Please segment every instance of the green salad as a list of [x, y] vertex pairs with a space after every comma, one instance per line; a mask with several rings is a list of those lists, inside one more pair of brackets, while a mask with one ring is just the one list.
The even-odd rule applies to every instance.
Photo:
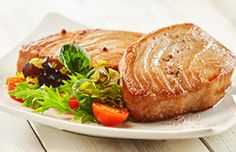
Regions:
[[32, 112], [43, 112], [51, 108], [56, 109], [60, 114], [69, 113], [74, 116], [74, 120], [78, 120], [84, 123], [91, 122], [100, 123], [109, 126], [115, 126], [125, 121], [128, 116], [128, 112], [124, 106], [121, 95], [119, 83], [120, 75], [118, 71], [110, 68], [106, 68], [109, 64], [109, 62], [100, 60], [94, 62], [93, 67], [92, 67], [90, 59], [85, 49], [75, 44], [66, 44], [60, 48], [58, 59], [63, 66], [59, 68], [59, 66], [48, 58], [43, 59], [35, 58], [32, 59], [26, 64], [22, 73], [18, 73], [13, 77], [9, 77], [7, 82], [9, 95], [14, 99], [22, 103], [22, 105], [33, 109]]

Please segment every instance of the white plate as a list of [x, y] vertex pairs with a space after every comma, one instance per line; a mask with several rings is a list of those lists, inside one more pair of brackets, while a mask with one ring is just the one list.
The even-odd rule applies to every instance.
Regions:
[[121, 126], [115, 128], [102, 126], [95, 124], [82, 124], [68, 120], [68, 115], [58, 115], [50, 111], [45, 115], [30, 112], [30, 108], [23, 107], [18, 103], [8, 97], [7, 90], [4, 85], [6, 78], [10, 75], [14, 75], [16, 66], [15, 65], [17, 59], [19, 46], [23, 44], [41, 37], [58, 32], [63, 28], [71, 30], [77, 29], [84, 26], [57, 14], [51, 13], [46, 16], [32, 33], [23, 40], [24, 41], [14, 48], [5, 56], [0, 59], [1, 70], [0, 71], [0, 110], [5, 112], [14, 114], [18, 116], [60, 129], [88, 135], [97, 136], [116, 138], [143, 139], [172, 139], [193, 138], [214, 135], [226, 130], [236, 123], [236, 81], [234, 75], [233, 85], [227, 96], [225, 97], [223, 101], [213, 108], [206, 111], [192, 114], [187, 114], [180, 117], [178, 119], [160, 122], [150, 123], [137, 123], [129, 122], [125, 123]]

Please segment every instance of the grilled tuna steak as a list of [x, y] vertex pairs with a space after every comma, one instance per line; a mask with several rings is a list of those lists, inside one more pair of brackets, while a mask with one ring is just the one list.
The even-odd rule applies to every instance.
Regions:
[[19, 53], [19, 58], [17, 64], [17, 71], [21, 72], [26, 63], [31, 59], [36, 57], [40, 58], [44, 58], [48, 56], [50, 57], [50, 59], [60, 64], [58, 60], [58, 52], [61, 46], [67, 43], [79, 44], [87, 50], [90, 56], [92, 61], [99, 60], [105, 60], [110, 61], [110, 67], [116, 69], [118, 68], [118, 64], [122, 56], [124, 51], [128, 45], [135, 41], [143, 35], [139, 33], [119, 31], [108, 30], [96, 29], [89, 29], [87, 30], [81, 30], [74, 32], [67, 32], [63, 29], [61, 33], [46, 37], [22, 47]]
[[230, 51], [199, 27], [193, 24], [180, 24], [164, 28], [151, 33], [143, 37], [128, 47], [124, 54], [119, 66], [122, 77], [121, 82], [122, 96], [131, 116], [134, 121], [147, 122], [174, 117], [187, 112], [195, 112], [207, 109], [213, 106], [223, 98], [225, 94], [225, 90], [231, 85], [231, 78], [235, 65], [235, 57]]

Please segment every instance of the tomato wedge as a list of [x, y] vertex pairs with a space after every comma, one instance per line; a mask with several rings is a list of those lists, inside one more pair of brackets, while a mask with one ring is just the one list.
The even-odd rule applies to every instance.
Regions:
[[[15, 77], [13, 77], [9, 79], [8, 86], [8, 91], [14, 90], [16, 88], [17, 84], [21, 82], [25, 82], [26, 80], [23, 78]], [[10, 96], [11, 98], [22, 103], [24, 102], [24, 100], [20, 98], [16, 98], [15, 96]]]
[[68, 103], [71, 109], [75, 109], [79, 107], [79, 103], [77, 99], [73, 97], [74, 98], [70, 98], [70, 101], [69, 99]]
[[103, 104], [99, 102], [94, 102], [93, 101], [92, 106], [93, 113], [95, 117], [102, 125], [109, 126], [115, 126], [119, 124], [120, 124], [126, 120], [129, 114], [127, 110], [121, 108], [113, 107], [112, 107], [108, 105]]

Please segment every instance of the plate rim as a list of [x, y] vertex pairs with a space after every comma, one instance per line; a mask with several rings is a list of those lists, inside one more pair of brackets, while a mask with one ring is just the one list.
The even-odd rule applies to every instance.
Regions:
[[[31, 111], [27, 111], [22, 109], [18, 109], [7, 105], [0, 101], [0, 110], [9, 113], [13, 114], [19, 117], [33, 121], [59, 129], [86, 135], [95, 136], [115, 138], [130, 139], [182, 139], [193, 138], [204, 137], [218, 134], [232, 127], [236, 122], [236, 113], [225, 123], [221, 125], [217, 125], [213, 127], [189, 128], [184, 129], [180, 130], [181, 129], [171, 130], [152, 130], [134, 129], [134, 130], [123, 128], [118, 128], [102, 126], [97, 126], [89, 124], [83, 124], [65, 120], [60, 119], [40, 114], [32, 113]], [[58, 13], [52, 12], [46, 14], [32, 31], [28, 33], [26, 37], [19, 41], [11, 49], [2, 56], [0, 58], [1, 59], [10, 55], [13, 53], [16, 53], [16, 49], [24, 43], [27, 42], [26, 40], [32, 37], [33, 33], [39, 29], [42, 26], [43, 22], [47, 21], [49, 17], [54, 17], [58, 18], [65, 19], [76, 24], [86, 26], [68, 18]], [[75, 127], [78, 127], [82, 130], [79, 132], [75, 130], [67, 130], [66, 127], [67, 125]], [[60, 125], [59, 127], [55, 127], [52, 123], [56, 123]], [[129, 135], [125, 135], [129, 133], [136, 134], [135, 136]], [[45, 120], [50, 123], [45, 123], [44, 120]], [[108, 133], [117, 133], [114, 135]], [[99, 131], [96, 130], [99, 129]]]

